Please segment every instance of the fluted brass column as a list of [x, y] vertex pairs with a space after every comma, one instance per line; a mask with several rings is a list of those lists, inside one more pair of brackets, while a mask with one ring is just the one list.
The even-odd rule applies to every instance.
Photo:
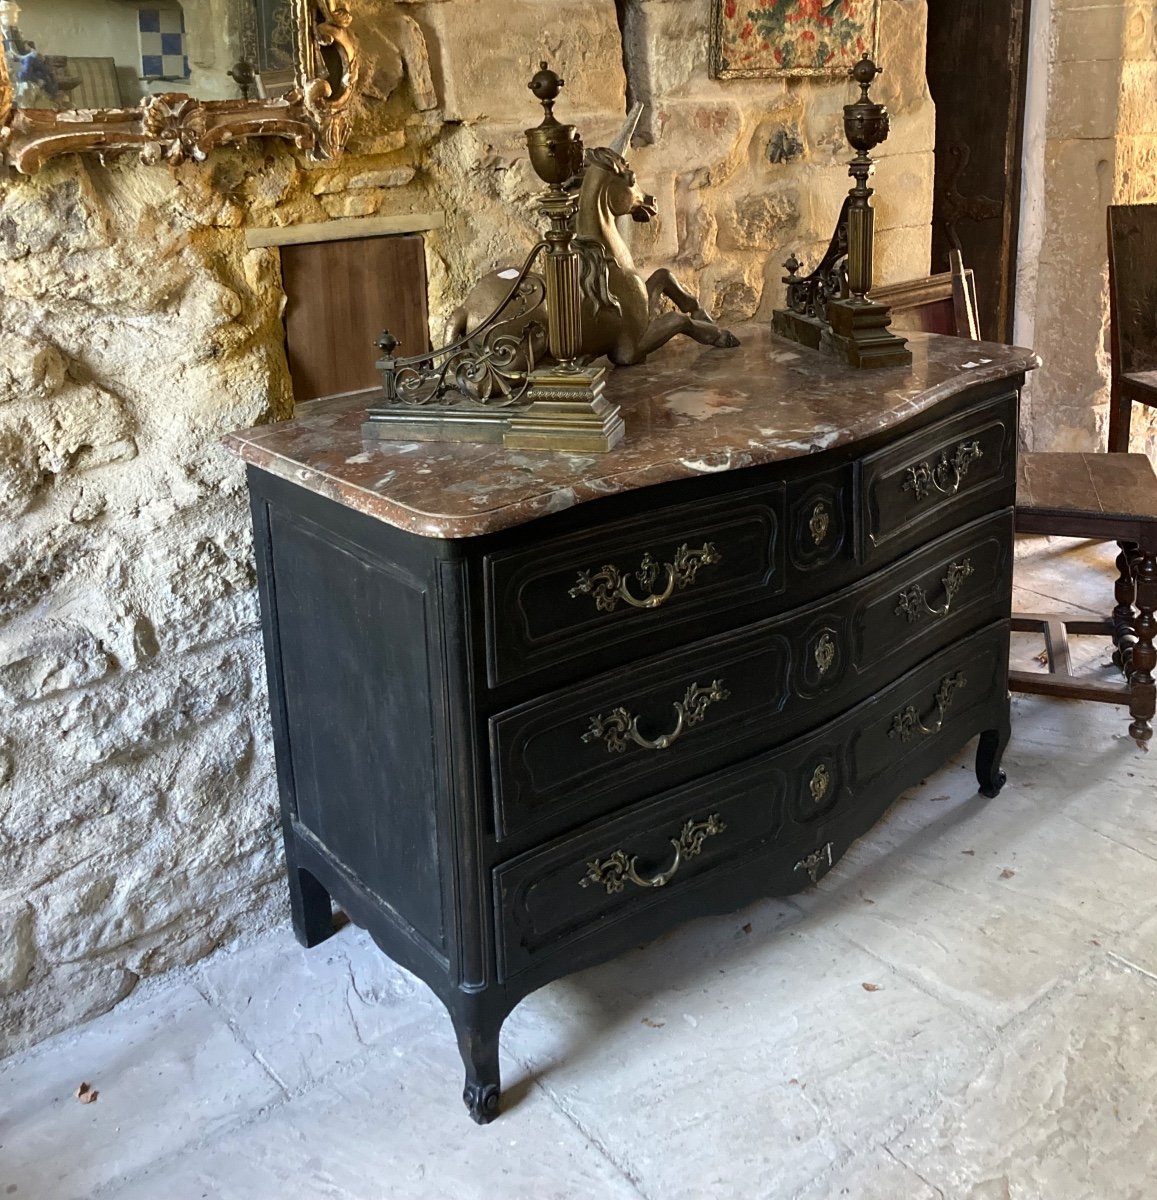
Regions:
[[610, 404], [603, 395], [606, 369], [580, 365], [582, 300], [579, 256], [573, 245], [578, 196], [566, 187], [583, 169], [583, 144], [575, 126], [557, 121], [552, 108], [565, 82], [543, 62], [528, 86], [544, 107], [544, 120], [526, 133], [531, 164], [548, 187], [539, 204], [548, 227], [543, 237], [547, 244], [545, 273], [548, 345], [555, 364], [531, 372], [530, 408], [513, 418], [503, 443], [513, 447], [584, 451], [607, 451], [623, 439], [624, 426], [618, 407]]

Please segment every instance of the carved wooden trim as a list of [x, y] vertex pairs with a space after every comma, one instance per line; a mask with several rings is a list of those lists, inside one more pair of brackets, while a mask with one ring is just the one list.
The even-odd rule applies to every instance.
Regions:
[[162, 93], [145, 97], [136, 109], [83, 109], [79, 110], [23, 109], [13, 106], [14, 95], [3, 57], [0, 53], [0, 161], [8, 161], [24, 174], [34, 173], [52, 156], [81, 152], [113, 153], [136, 150], [143, 163], [203, 161], [212, 149], [251, 137], [280, 136], [319, 159], [335, 158], [343, 148], [349, 132], [349, 111], [359, 75], [359, 51], [350, 31], [352, 17], [347, 0], [300, 0], [295, 9], [297, 36], [297, 86], [284, 97], [269, 100], [203, 101], [183, 93]]

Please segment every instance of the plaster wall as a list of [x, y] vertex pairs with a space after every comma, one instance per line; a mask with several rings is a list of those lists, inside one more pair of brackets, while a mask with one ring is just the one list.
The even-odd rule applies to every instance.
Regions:
[[[1135, 0], [1051, 0], [1034, 10], [1026, 117], [1024, 202], [1019, 255], [1016, 339], [1041, 354], [1044, 366], [1033, 377], [1023, 431], [1028, 446], [1038, 450], [1088, 450], [1106, 447], [1109, 388], [1106, 205], [1157, 202], [1157, 20], [1152, 4]], [[1157, 453], [1157, 423], [1151, 410], [1134, 408], [1132, 449]]]
[[[280, 320], [283, 301], [276, 249], [245, 249], [246, 228], [443, 209], [448, 221], [426, 241], [434, 328], [484, 270], [518, 259], [535, 238], [533, 173], [525, 162], [520, 131], [540, 119], [525, 82], [543, 57], [568, 81], [559, 115], [580, 125], [588, 145], [606, 144], [621, 121], [626, 95], [623, 42], [613, 0], [382, 0], [354, 6], [367, 86], [347, 155], [338, 164], [314, 165], [276, 141], [224, 150], [203, 164], [146, 168], [127, 158], [104, 167], [93, 157], [54, 160], [37, 177], [0, 180], [0, 862], [0, 1053], [109, 1009], [144, 977], [196, 960], [221, 943], [287, 916], [279, 872], [275, 789], [242, 468], [217, 446], [231, 428], [292, 415]], [[672, 265], [724, 320], [766, 315], [781, 298], [781, 262], [791, 250], [814, 263], [848, 186], [839, 110], [855, 93], [845, 80], [715, 82], [707, 78], [707, 9], [702, 0], [635, 0], [626, 4], [627, 70], [652, 107], [648, 143], [632, 153], [641, 182], [659, 198], [661, 219], [630, 231], [642, 266]], [[881, 281], [927, 273], [934, 115], [923, 80], [924, 0], [882, 0], [881, 93], [895, 120], [878, 172]], [[779, 134], [792, 153], [773, 163], [768, 149]]]

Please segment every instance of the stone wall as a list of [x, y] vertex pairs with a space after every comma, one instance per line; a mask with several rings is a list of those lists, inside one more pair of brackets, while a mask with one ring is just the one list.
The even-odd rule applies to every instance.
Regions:
[[[0, 181], [0, 860], [0, 1054], [109, 1008], [145, 977], [194, 960], [248, 929], [285, 918], [275, 820], [276, 802], [242, 469], [217, 446], [228, 429], [291, 415], [276, 250], [246, 250], [245, 228], [444, 209], [448, 223], [426, 243], [435, 327], [484, 269], [518, 258], [533, 239], [533, 176], [523, 158], [521, 131], [539, 118], [524, 81], [548, 57], [568, 81], [560, 114], [581, 124], [589, 146], [610, 139], [625, 109], [624, 36], [632, 88], [652, 105], [634, 162], [644, 186], [660, 198], [661, 219], [632, 231], [640, 263], [672, 263], [726, 320], [767, 315], [780, 296], [781, 261], [791, 249], [815, 261], [848, 187], [838, 108], [855, 94], [845, 81], [715, 82], [707, 78], [706, 0], [624, 0], [622, 29], [613, 0], [382, 0], [357, 7], [357, 32], [369, 62], [366, 94], [345, 159], [315, 166], [276, 141], [242, 147], [173, 169], [75, 158], [54, 161], [35, 178]], [[924, 0], [882, 0], [882, 97], [893, 107], [894, 131], [879, 169], [882, 280], [925, 274], [928, 265], [933, 115], [923, 80]]]
[[[1034, 7], [1026, 128], [1025, 199], [1019, 255], [1016, 340], [1037, 350], [1045, 363], [1032, 381], [1022, 429], [1031, 448], [1041, 450], [1105, 449], [1107, 435], [1109, 366], [1106, 205], [1157, 202], [1157, 21], [1152, 3], [1130, 0], [1048, 0]], [[1138, 407], [1134, 412], [1132, 448], [1157, 453], [1157, 413]]]

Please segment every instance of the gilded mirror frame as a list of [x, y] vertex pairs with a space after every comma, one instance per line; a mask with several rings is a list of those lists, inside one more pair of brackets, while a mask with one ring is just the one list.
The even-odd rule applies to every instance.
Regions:
[[145, 97], [136, 108], [54, 110], [17, 107], [3, 53], [0, 57], [0, 162], [7, 162], [26, 175], [36, 172], [46, 160], [57, 155], [84, 152], [104, 154], [135, 150], [145, 163], [203, 161], [211, 150], [250, 137], [282, 137], [320, 160], [339, 155], [348, 136], [350, 104], [356, 91], [359, 67], [357, 44], [350, 32], [352, 20], [348, 0], [290, 0], [295, 32], [295, 86], [277, 99], [203, 101], [184, 93], [159, 93]]

